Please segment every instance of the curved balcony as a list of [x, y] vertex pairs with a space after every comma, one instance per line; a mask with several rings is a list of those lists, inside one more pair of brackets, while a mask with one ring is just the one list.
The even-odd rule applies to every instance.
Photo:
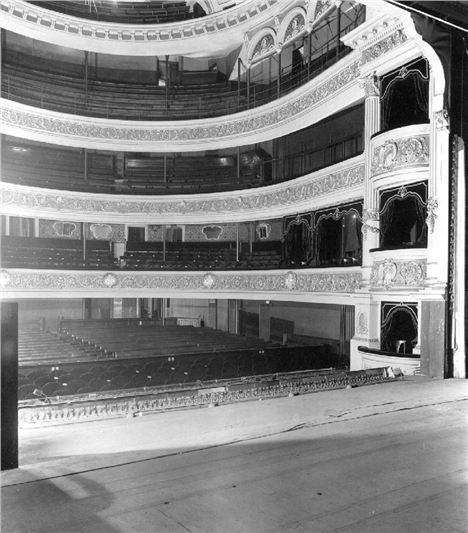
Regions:
[[343, 304], [343, 295], [350, 295], [359, 289], [362, 280], [361, 267], [353, 267], [343, 272], [343, 269], [307, 269], [299, 271], [271, 271], [267, 273], [261, 271], [209, 272], [155, 272], [117, 271], [105, 272], [101, 271], [5, 269], [0, 271], [0, 285], [4, 298], [26, 298], [123, 297], [138, 297], [225, 298], [234, 296], [241, 299], [302, 300], [306, 301], [313, 295], [314, 301], [322, 301], [328, 303]]
[[375, 349], [362, 346], [358, 346], [358, 354], [361, 359], [361, 367], [363, 370], [368, 369], [383, 368], [387, 367], [391, 368], [394, 374], [414, 375], [419, 373], [421, 364], [419, 355], [411, 357], [401, 355], [390, 352]]
[[[23, 0], [1, 0], [2, 15], [1, 26], [16, 33], [29, 36], [61, 46], [72, 46], [78, 49], [115, 54], [144, 55], [184, 54], [201, 55], [215, 46], [219, 54], [243, 44], [244, 34], [251, 26], [264, 24], [283, 12], [286, 5], [286, 11], [290, 6], [276, 0], [256, 0], [198, 19], [166, 24], [122, 24], [100, 21], [91, 21], [39, 7]], [[320, 15], [321, 9], [316, 14]]]
[[75, 220], [78, 214], [81, 221], [91, 223], [105, 219], [107, 223], [143, 225], [152, 224], [197, 224], [235, 222], [275, 218], [345, 202], [363, 197], [364, 167], [362, 155], [291, 181], [248, 190], [194, 195], [155, 196], [102, 194], [47, 189], [0, 182], [1, 213], [6, 215], [64, 220]]

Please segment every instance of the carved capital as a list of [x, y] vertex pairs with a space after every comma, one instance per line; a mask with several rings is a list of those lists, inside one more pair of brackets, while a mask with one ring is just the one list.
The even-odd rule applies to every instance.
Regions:
[[375, 97], [380, 97], [380, 88], [378, 76], [374, 73], [360, 79], [360, 85], [364, 90], [366, 98]]
[[445, 108], [441, 110], [437, 111], [434, 114], [434, 122], [437, 130], [440, 131], [448, 130], [450, 126], [450, 120], [448, 112]]

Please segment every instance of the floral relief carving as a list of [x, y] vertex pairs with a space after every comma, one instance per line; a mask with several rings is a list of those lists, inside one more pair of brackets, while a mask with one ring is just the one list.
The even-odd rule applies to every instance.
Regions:
[[360, 164], [329, 174], [312, 174], [310, 178], [295, 185], [291, 182], [284, 183], [283, 188], [265, 189], [238, 195], [227, 195], [223, 198], [200, 199], [189, 197], [184, 202], [164, 198], [132, 199], [111, 197], [101, 198], [84, 193], [69, 193], [64, 191], [63, 196], [43, 189], [31, 188], [0, 182], [0, 206], [10, 211], [18, 209], [38, 214], [45, 209], [60, 213], [64, 211], [91, 214], [101, 217], [103, 213], [120, 215], [125, 214], [170, 215], [196, 215], [234, 213], [241, 211], [257, 211], [261, 209], [268, 210], [277, 206], [294, 205], [298, 202], [310, 200], [360, 185], [364, 182], [364, 166]]
[[275, 45], [275, 40], [273, 34], [267, 34], [262, 37], [255, 46], [252, 54], [251, 59], [255, 59], [261, 57], [265, 55], [269, 52], [274, 49]]
[[360, 287], [362, 277], [360, 272], [344, 273], [301, 273], [289, 272], [285, 274], [256, 273], [206, 274], [178, 272], [164, 275], [153, 273], [118, 272], [105, 274], [97, 273], [70, 271], [42, 271], [28, 272], [16, 269], [0, 271], [0, 284], [6, 290], [18, 291], [27, 290], [27, 291], [49, 289], [50, 291], [68, 289], [112, 289], [117, 286], [121, 289], [145, 289], [198, 290], [215, 289], [221, 291], [243, 290], [250, 291], [287, 291], [310, 292], [335, 292], [352, 293]]
[[384, 260], [374, 262], [371, 273], [371, 287], [376, 288], [409, 287], [421, 287], [425, 285], [427, 266], [425, 259], [409, 261], [398, 261], [388, 258]]
[[371, 171], [374, 176], [400, 168], [408, 166], [421, 165], [429, 165], [429, 135], [385, 141], [382, 145], [374, 146]]

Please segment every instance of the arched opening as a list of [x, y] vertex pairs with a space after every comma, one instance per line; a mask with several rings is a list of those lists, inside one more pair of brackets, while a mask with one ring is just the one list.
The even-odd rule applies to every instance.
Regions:
[[418, 342], [418, 325], [417, 308], [416, 304], [406, 304], [382, 303], [382, 310], [381, 339], [381, 349], [390, 352], [409, 355], [413, 353], [414, 348]]
[[409, 125], [425, 123], [429, 122], [428, 112], [429, 78], [428, 65], [426, 59], [419, 59], [408, 64], [386, 75], [381, 78], [381, 89], [382, 131], [393, 129]]
[[422, 183], [409, 187], [402, 187], [397, 190], [381, 192], [380, 228], [381, 232], [380, 248], [394, 248], [427, 247], [427, 230], [426, 219], [427, 215], [426, 190], [426, 183]]

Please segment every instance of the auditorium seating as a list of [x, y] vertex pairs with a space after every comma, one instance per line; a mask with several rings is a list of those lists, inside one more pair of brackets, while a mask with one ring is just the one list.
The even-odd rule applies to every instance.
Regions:
[[[83, 66], [59, 61], [50, 62], [38, 57], [33, 57], [9, 50], [5, 52], [2, 70], [2, 96], [18, 102], [60, 112], [114, 119], [137, 120], [179, 120], [216, 116], [237, 112], [245, 107], [244, 99], [240, 100], [236, 83], [228, 83], [213, 72], [182, 73], [180, 80], [188, 80], [183, 84], [175, 84], [168, 87], [158, 85], [154, 79], [150, 81], [134, 81], [129, 78], [129, 72], [115, 70], [109, 73], [104, 69], [99, 78], [90, 77], [85, 89]], [[107, 74], [113, 78], [107, 79]]]
[[62, 269], [85, 269], [89, 270], [110, 269], [114, 268], [114, 259], [109, 247], [109, 241], [87, 241], [84, 251], [82, 241], [74, 239], [45, 238], [2, 236], [1, 247], [1, 264], [3, 268]]
[[163, 242], [155, 242], [133, 243], [129, 242], [124, 258], [124, 268], [130, 270], [157, 270], [161, 269], [172, 270], [227, 270], [236, 267], [236, 244], [232, 242], [167, 242], [164, 247]]
[[[282, 347], [253, 338], [230, 334], [213, 329], [175, 326], [162, 327], [154, 322], [128, 319], [111, 320], [63, 320], [60, 336], [44, 332], [33, 331], [20, 333], [19, 399], [24, 400], [75, 394], [85, 394], [125, 389], [131, 389], [229, 379], [266, 374], [329, 367], [336, 364], [338, 359], [326, 346], [304, 347]], [[42, 351], [47, 346], [47, 357]], [[30, 355], [36, 350], [36, 357]]]
[[104, 0], [99, 0], [99, 2], [92, 2], [83, 0], [67, 1], [60, 0], [58, 1], [43, 0], [30, 2], [41, 7], [76, 17], [87, 19], [119, 23], [144, 24], [158, 24], [175, 22], [187, 20], [193, 18], [193, 13], [191, 13], [185, 1], [173, 1], [148, 0], [144, 2], [139, 2]]
[[85, 174], [85, 155], [81, 150], [65, 147], [58, 147], [31, 141], [20, 141], [12, 137], [5, 137], [2, 154], [3, 181], [24, 185], [42, 187], [52, 189], [123, 194], [191, 194], [212, 192], [259, 186], [262, 182], [253, 169], [248, 166], [242, 166], [239, 178], [237, 176], [237, 165], [235, 156], [213, 155], [185, 155], [173, 154], [153, 156], [127, 154], [125, 176], [120, 178], [115, 169], [115, 163], [112, 154], [97, 152], [88, 152], [87, 169]]
[[[315, 150], [289, 154], [279, 160], [273, 160], [269, 154], [259, 150], [252, 165], [252, 150], [240, 151], [239, 172], [237, 168], [237, 156], [220, 153], [216, 155], [202, 154], [125, 154], [125, 173], [120, 178], [115, 168], [114, 155], [105, 152], [89, 151], [87, 157], [87, 168], [85, 173], [85, 155], [83, 151], [67, 147], [59, 147], [31, 141], [21, 141], [5, 135], [2, 154], [2, 177], [4, 181], [18, 184], [64, 190], [121, 194], [195, 194], [251, 188], [292, 179], [362, 153], [362, 131], [351, 136]], [[275, 177], [272, 181], [272, 167]]]

